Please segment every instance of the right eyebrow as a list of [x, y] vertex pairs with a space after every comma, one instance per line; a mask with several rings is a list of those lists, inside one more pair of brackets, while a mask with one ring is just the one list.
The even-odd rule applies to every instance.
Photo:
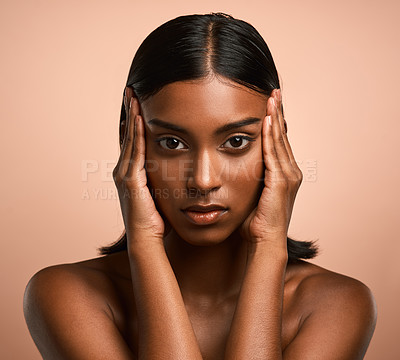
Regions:
[[[215, 135], [219, 135], [230, 130], [234, 129], [260, 122], [261, 118], [252, 117], [248, 117], [234, 122], [230, 122], [218, 128], [214, 133]], [[190, 134], [186, 129], [174, 124], [165, 121], [157, 118], [152, 118], [148, 123], [149, 125], [153, 125], [161, 127], [188, 135]]]

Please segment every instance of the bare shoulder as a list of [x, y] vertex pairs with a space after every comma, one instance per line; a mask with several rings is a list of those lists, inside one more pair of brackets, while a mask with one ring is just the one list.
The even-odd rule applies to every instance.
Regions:
[[130, 351], [115, 326], [112, 313], [107, 300], [112, 285], [106, 270], [107, 261], [101, 257], [75, 263], [49, 266], [36, 272], [29, 281], [25, 289], [23, 305], [25, 318], [32, 337], [41, 354], [44, 359], [52, 359], [87, 358], [91, 355], [98, 354], [99, 358], [111, 358], [116, 355], [123, 359], [133, 358]]
[[291, 359], [290, 354], [294, 354], [306, 345], [309, 347], [304, 351], [312, 353], [314, 347], [320, 346], [319, 352], [324, 359], [336, 358], [347, 359], [362, 359], [367, 349], [375, 328], [377, 317], [377, 306], [372, 292], [367, 285], [356, 279], [321, 267], [307, 262], [302, 262], [292, 267], [293, 278], [297, 278], [297, 285], [295, 298], [302, 310], [302, 320], [298, 334], [288, 348], [286, 352], [286, 358]]
[[[303, 262], [303, 275], [300, 280], [297, 291], [299, 296], [305, 300], [312, 306], [309, 308], [310, 314], [321, 306], [328, 307], [332, 311], [336, 309], [342, 311], [353, 308], [353, 316], [365, 317], [369, 321], [376, 317], [376, 303], [372, 292], [369, 287], [359, 280], [324, 268], [307, 262]], [[343, 308], [344, 304], [347, 307]]]
[[106, 294], [105, 290], [109, 281], [106, 264], [105, 257], [99, 257], [83, 261], [54, 265], [43, 268], [34, 274], [29, 281], [26, 287], [24, 296], [26, 301], [35, 296], [35, 301], [37, 296], [43, 296], [39, 299], [45, 302], [54, 297], [59, 297], [62, 292], [68, 298], [69, 294], [75, 294], [75, 303], [89, 301], [97, 304], [97, 308], [101, 308], [110, 315], [107, 307]]

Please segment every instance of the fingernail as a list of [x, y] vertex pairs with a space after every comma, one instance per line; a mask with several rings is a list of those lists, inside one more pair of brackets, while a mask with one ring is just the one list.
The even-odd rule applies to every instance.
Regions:
[[272, 126], [272, 120], [270, 115], [268, 115], [267, 118], [269, 126]]
[[272, 96], [271, 98], [273, 99], [271, 100], [274, 107], [275, 106], [276, 108], [276, 102], [274, 97]]

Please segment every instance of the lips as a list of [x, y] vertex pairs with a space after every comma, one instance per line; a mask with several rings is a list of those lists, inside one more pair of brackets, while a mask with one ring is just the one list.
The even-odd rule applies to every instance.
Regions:
[[218, 210], [227, 210], [227, 207], [224, 206], [219, 204], [213, 204], [203, 205], [198, 204], [194, 205], [184, 208], [183, 211], [187, 211], [204, 212], [208, 212]]
[[221, 218], [226, 216], [228, 209], [222, 205], [218, 204], [214, 204], [202, 205], [196, 204], [198, 205], [193, 205], [186, 208], [182, 210], [188, 220], [192, 223], [198, 225], [209, 225], [218, 222]]

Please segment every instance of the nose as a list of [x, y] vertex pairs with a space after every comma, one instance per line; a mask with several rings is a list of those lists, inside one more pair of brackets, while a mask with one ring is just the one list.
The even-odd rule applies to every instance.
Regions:
[[202, 194], [206, 194], [212, 191], [216, 190], [221, 187], [221, 180], [220, 167], [218, 163], [218, 159], [212, 159], [208, 151], [203, 151], [191, 161], [193, 161], [191, 172], [188, 177], [187, 184], [188, 189], [194, 191], [198, 192]]

